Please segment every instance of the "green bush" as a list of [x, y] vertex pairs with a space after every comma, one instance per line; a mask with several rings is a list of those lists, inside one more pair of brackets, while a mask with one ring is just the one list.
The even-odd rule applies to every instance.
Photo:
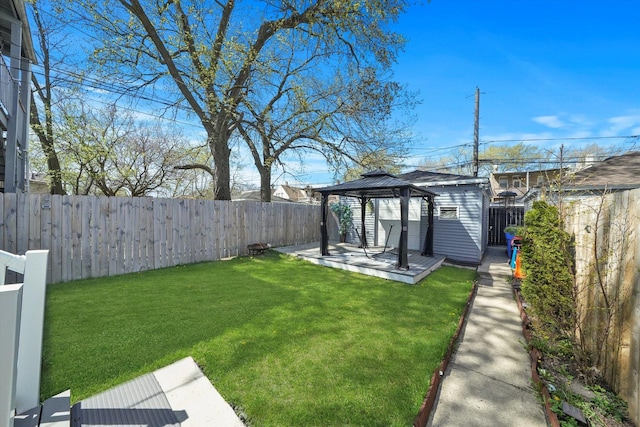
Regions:
[[330, 209], [338, 216], [339, 226], [339, 232], [341, 235], [345, 235], [351, 227], [353, 223], [353, 212], [350, 205], [341, 203], [335, 203], [330, 205]]
[[561, 227], [557, 208], [539, 200], [533, 204], [533, 208], [525, 214], [525, 230], [522, 241], [522, 263], [526, 276], [522, 284], [522, 294], [529, 304], [533, 317], [533, 321], [538, 333], [555, 341], [565, 338], [573, 339], [577, 319], [573, 269], [572, 247], [570, 236]]

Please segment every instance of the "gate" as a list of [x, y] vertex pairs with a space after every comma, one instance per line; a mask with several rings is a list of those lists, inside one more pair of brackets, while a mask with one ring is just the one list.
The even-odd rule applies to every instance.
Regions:
[[488, 244], [493, 246], [498, 245], [506, 245], [506, 242], [503, 229], [509, 225], [524, 225], [524, 207], [511, 207], [498, 206], [498, 207], [489, 207], [489, 229]]

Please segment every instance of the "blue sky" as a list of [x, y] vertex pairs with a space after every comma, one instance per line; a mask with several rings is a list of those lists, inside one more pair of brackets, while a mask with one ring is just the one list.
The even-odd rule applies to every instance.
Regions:
[[[422, 102], [415, 110], [417, 121], [412, 131], [414, 135], [406, 163], [409, 169], [427, 160], [447, 156], [460, 147], [473, 142], [474, 93], [477, 86], [480, 90], [480, 132], [481, 150], [489, 146], [507, 144], [506, 140], [522, 141], [555, 151], [561, 144], [576, 145], [596, 142], [602, 146], [621, 146], [632, 149], [634, 140], [601, 137], [640, 135], [640, 4], [640, 0], [616, 0], [611, 2], [588, 0], [488, 0], [414, 0], [414, 4], [393, 28], [409, 40], [393, 69], [395, 80], [418, 92]], [[330, 184], [333, 177], [322, 160], [311, 156], [304, 159], [304, 167], [296, 168], [292, 163], [287, 176], [274, 169], [273, 178], [303, 184]], [[240, 159], [246, 164], [241, 173], [247, 182], [259, 182], [249, 154]], [[190, 138], [202, 140], [202, 130], [197, 126]]]
[[[449, 152], [448, 147], [473, 142], [474, 93], [476, 87], [480, 87], [480, 141], [551, 139], [558, 140], [532, 142], [546, 149], [555, 149], [561, 144], [587, 144], [589, 140], [559, 140], [563, 138], [582, 138], [635, 135], [640, 134], [640, 34], [636, 28], [640, 19], [640, 1], [618, 0], [612, 2], [555, 0], [519, 1], [473, 1], [433, 0], [427, 4], [413, 6], [395, 27], [410, 40], [394, 69], [396, 80], [419, 92], [423, 102], [417, 109], [416, 138], [411, 151], [413, 160], [431, 156], [439, 157]], [[631, 144], [623, 139], [594, 139], [600, 145]]]

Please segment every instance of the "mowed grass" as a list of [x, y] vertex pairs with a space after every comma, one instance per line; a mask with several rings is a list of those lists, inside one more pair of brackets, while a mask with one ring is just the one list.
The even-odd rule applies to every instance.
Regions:
[[412, 424], [428, 388], [430, 376], [441, 361], [473, 285], [474, 271], [444, 266], [413, 286], [319, 266], [270, 251], [265, 256], [191, 265], [127, 275], [52, 285], [48, 287], [43, 361], [42, 398], [70, 388], [74, 402], [191, 354], [221, 394], [233, 405], [244, 410], [253, 426], [404, 426]]

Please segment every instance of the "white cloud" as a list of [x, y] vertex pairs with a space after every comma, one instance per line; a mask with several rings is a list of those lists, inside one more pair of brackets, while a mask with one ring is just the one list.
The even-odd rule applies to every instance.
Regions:
[[555, 129], [563, 128], [566, 124], [556, 115], [552, 115], [550, 116], [542, 116], [534, 117], [533, 120], [534, 121], [545, 126]]
[[631, 114], [628, 115], [612, 117], [607, 120], [609, 127], [602, 132], [603, 135], [616, 135], [622, 133], [628, 133], [637, 134], [637, 132], [640, 128], [640, 114]]

